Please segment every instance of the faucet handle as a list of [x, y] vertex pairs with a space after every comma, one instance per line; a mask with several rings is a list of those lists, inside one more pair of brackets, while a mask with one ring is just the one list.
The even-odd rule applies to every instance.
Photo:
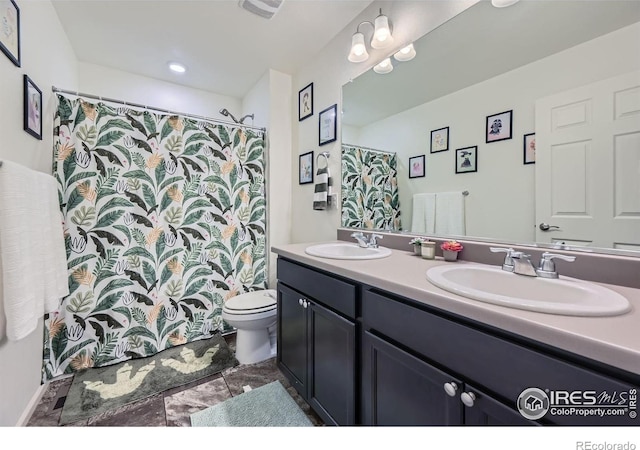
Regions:
[[576, 260], [575, 256], [560, 255], [555, 253], [544, 252], [540, 260], [540, 264], [538, 267], [538, 271], [542, 272], [546, 272], [555, 273], [557, 278], [556, 265], [553, 261], [555, 259], [563, 259], [561, 260], [572, 262]]
[[514, 268], [514, 263], [512, 257], [513, 253], [515, 252], [513, 248], [490, 247], [490, 251], [496, 253], [502, 252], [506, 253], [504, 261], [502, 267], [503, 270], [513, 272]]

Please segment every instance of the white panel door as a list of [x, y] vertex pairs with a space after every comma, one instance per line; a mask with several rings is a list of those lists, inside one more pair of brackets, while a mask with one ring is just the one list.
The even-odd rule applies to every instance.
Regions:
[[640, 250], [640, 72], [633, 72], [536, 100], [536, 238], [538, 242], [561, 242], [571, 245]]

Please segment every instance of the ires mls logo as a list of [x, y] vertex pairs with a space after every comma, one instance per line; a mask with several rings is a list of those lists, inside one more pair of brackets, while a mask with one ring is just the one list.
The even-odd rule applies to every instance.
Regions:
[[538, 388], [527, 388], [519, 396], [517, 400], [517, 407], [522, 416], [530, 420], [536, 420], [542, 418], [548, 412], [550, 405], [550, 400], [547, 394], [542, 390]]
[[526, 388], [518, 397], [516, 404], [518, 410], [522, 416], [530, 420], [536, 420], [542, 418], [548, 413], [555, 416], [596, 416], [600, 417], [613, 416], [622, 416], [627, 415], [632, 419], [637, 418], [637, 389], [633, 388], [627, 391], [599, 392], [591, 390], [577, 390], [573, 391], [559, 390], [544, 390], [537, 388]]

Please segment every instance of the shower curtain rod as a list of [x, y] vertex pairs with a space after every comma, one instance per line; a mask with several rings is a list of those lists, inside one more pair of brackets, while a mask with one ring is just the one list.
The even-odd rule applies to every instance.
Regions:
[[208, 121], [236, 126], [242, 128], [255, 129], [266, 133], [266, 128], [241, 124], [203, 116], [168, 110], [151, 106], [134, 103], [121, 100], [115, 99], [83, 93], [76, 91], [62, 89], [52, 86], [52, 91], [74, 95], [80, 97], [84, 97], [112, 103], [116, 103], [134, 107], [141, 108], [158, 112], [182, 116], [195, 119], [202, 119]]
[[386, 151], [381, 150], [352, 144], [344, 143], [341, 145], [345, 146], [349, 146], [358, 148], [375, 152], [385, 154], [391, 154], [396, 155], [396, 152]]

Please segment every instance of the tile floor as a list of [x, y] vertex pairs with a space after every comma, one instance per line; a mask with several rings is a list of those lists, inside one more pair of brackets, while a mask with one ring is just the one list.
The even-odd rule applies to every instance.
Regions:
[[[66, 426], [98, 426], [139, 427], [143, 426], [174, 427], [190, 427], [190, 415], [244, 392], [243, 387], [247, 385], [254, 389], [278, 379], [309, 418], [314, 425], [319, 426], [323, 425], [322, 421], [303, 399], [299, 395], [276, 366], [275, 357], [260, 363], [237, 366], [195, 382], [168, 390], [153, 396]], [[69, 377], [51, 382], [27, 424], [30, 427], [58, 427], [65, 399], [74, 378]], [[225, 336], [230, 348], [235, 349], [235, 334]]]

